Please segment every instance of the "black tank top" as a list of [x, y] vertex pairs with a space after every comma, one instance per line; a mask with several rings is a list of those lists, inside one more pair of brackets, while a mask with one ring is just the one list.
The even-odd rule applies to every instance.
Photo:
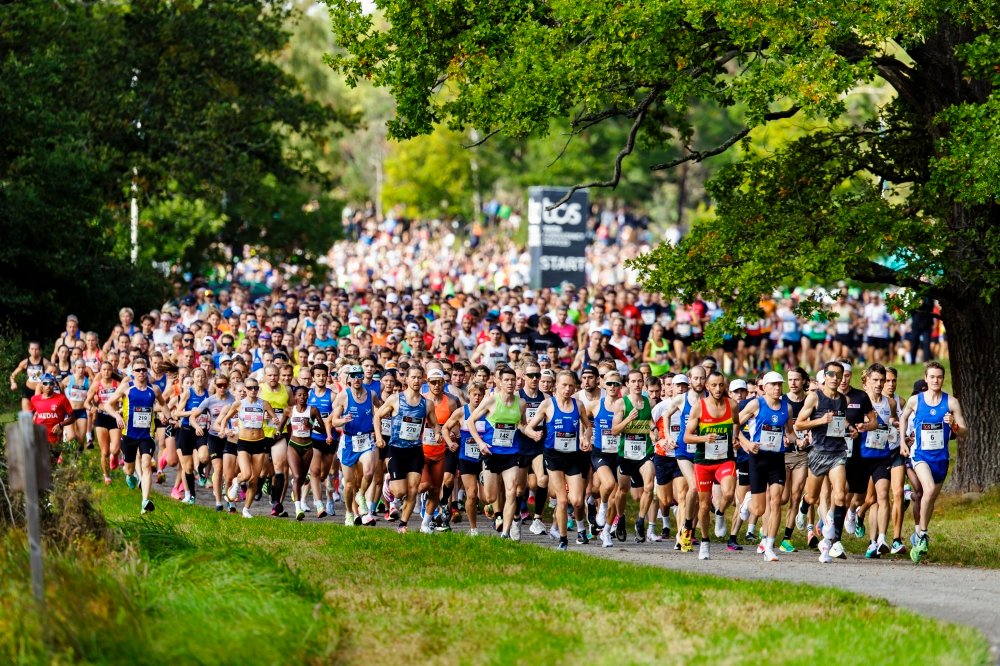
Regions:
[[823, 417], [827, 412], [832, 412], [834, 416], [834, 422], [830, 424], [821, 424], [812, 429], [812, 440], [813, 446], [816, 450], [829, 453], [846, 452], [847, 448], [846, 441], [843, 436], [828, 436], [828, 432], [835, 430], [838, 420], [846, 429], [846, 402], [843, 396], [838, 394], [837, 398], [828, 398], [820, 388], [815, 391], [818, 399], [818, 403], [812, 414], [811, 419], [817, 419]]

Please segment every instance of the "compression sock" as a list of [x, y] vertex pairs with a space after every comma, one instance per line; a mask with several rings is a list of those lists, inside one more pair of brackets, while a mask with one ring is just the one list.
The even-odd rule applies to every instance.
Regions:
[[792, 536], [793, 530], [793, 528], [785, 528], [784, 535], [784, 539], [786, 540], [790, 540]]
[[834, 542], [841, 540], [842, 532], [846, 516], [847, 510], [846, 506], [836, 506], [833, 511], [834, 517], [834, 526], [835, 530], [834, 537]]
[[270, 495], [272, 504], [276, 504], [281, 503], [284, 493], [284, 488], [285, 478], [284, 474], [276, 473], [272, 482]]
[[693, 530], [693, 519], [685, 519], [684, 524], [684, 529], [687, 530]]
[[195, 488], [194, 473], [185, 473], [185, 482], [191, 496], [195, 496]]
[[807, 514], [810, 506], [804, 499], [801, 502], [799, 509], [799, 513], [803, 514]]

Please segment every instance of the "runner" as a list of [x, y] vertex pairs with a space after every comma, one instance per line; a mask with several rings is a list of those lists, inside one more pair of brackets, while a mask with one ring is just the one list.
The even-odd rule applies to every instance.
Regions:
[[[446, 445], [438, 428], [425, 426], [422, 435], [424, 462], [418, 493], [423, 493], [420, 510], [422, 521], [420, 531], [424, 533], [433, 533], [431, 522], [440, 505], [445, 469]], [[445, 424], [453, 412], [459, 408], [460, 400], [445, 392], [445, 374], [439, 363], [428, 363], [427, 380], [429, 392], [422, 394], [435, 415], [434, 424]], [[441, 531], [450, 531], [450, 516], [445, 503], [444, 510], [444, 518], [440, 526]]]
[[524, 434], [536, 441], [542, 441], [543, 431], [538, 428], [544, 423], [545, 465], [557, 503], [554, 519], [559, 535], [558, 550], [567, 550], [568, 508], [571, 504], [575, 514], [577, 530], [577, 544], [583, 545], [589, 542], [584, 521], [584, 497], [591, 446], [590, 424], [579, 402], [573, 395], [577, 388], [576, 376], [570, 371], [562, 371], [557, 375], [555, 396], [543, 402], [534, 417], [524, 429]]
[[[890, 489], [892, 497], [892, 505], [891, 514], [893, 537], [889, 552], [894, 555], [903, 552], [905, 548], [902, 539], [902, 530], [906, 499], [906, 467], [907, 459], [901, 455], [900, 448], [904, 436], [898, 425], [890, 426], [889, 446], [890, 450]], [[898, 378], [898, 372], [895, 368], [886, 367], [886, 377], [882, 393], [895, 407], [897, 414], [901, 416], [903, 408], [903, 402], [896, 393]]]
[[270, 444], [264, 433], [264, 420], [269, 419], [274, 426], [280, 423], [269, 403], [259, 397], [260, 388], [257, 380], [250, 377], [243, 384], [248, 396], [232, 404], [221, 416], [222, 420], [228, 420], [236, 416], [240, 419], [237, 444], [237, 459], [240, 473], [233, 480], [227, 492], [228, 499], [232, 502], [237, 502], [241, 485], [246, 484], [244, 506], [242, 514], [244, 518], [253, 518], [250, 510], [261, 481], [261, 475]]
[[[81, 449], [87, 444], [89, 449], [93, 447], [90, 431], [88, 427], [89, 417], [87, 406], [87, 401], [91, 382], [84, 360], [79, 358], [72, 363], [73, 372], [62, 381], [62, 390], [69, 400], [72, 406], [74, 414], [74, 421], [66, 431], [66, 436], [69, 441], [75, 440]], [[105, 484], [110, 483], [110, 478], [106, 476]]]
[[652, 502], [655, 472], [652, 460], [653, 452], [653, 441], [651, 435], [654, 427], [649, 399], [643, 394], [644, 382], [642, 374], [636, 369], [628, 373], [627, 390], [624, 396], [615, 403], [613, 425], [610, 433], [619, 437], [618, 460], [620, 474], [630, 478], [633, 486], [641, 488], [638, 512], [635, 523], [636, 543], [644, 543], [646, 539], [646, 515]]
[[[321, 418], [327, 423], [325, 428], [314, 422], [313, 426], [312, 443], [315, 453], [312, 457], [309, 470], [309, 479], [317, 518], [335, 515], [333, 501], [328, 502], [325, 508], [322, 500], [323, 486], [332, 469], [339, 438], [338, 434], [329, 423], [334, 396], [333, 391], [327, 387], [329, 372], [327, 365], [323, 363], [318, 363], [312, 366], [311, 378], [312, 384], [308, 397], [308, 405], [317, 409]], [[304, 495], [299, 500], [305, 501]]]
[[[612, 547], [612, 525], [617, 521], [616, 496], [618, 485], [617, 477], [619, 465], [618, 455], [620, 438], [612, 432], [615, 413], [614, 408], [621, 396], [622, 383], [620, 375], [616, 372], [608, 372], [604, 378], [604, 387], [605, 395], [597, 400], [590, 409], [590, 414], [593, 425], [593, 444], [591, 450], [591, 464], [593, 471], [592, 485], [599, 495], [599, 504], [595, 518], [596, 527], [601, 528], [600, 537], [603, 547]], [[609, 506], [611, 514], [611, 524], [608, 523]]]
[[229, 391], [229, 379], [222, 376], [217, 376], [212, 380], [214, 393], [203, 400], [191, 413], [188, 418], [194, 425], [195, 435], [199, 438], [207, 437], [208, 456], [212, 466], [211, 483], [215, 500], [215, 508], [217, 512], [223, 511], [223, 493], [225, 489], [223, 481], [223, 460], [227, 444], [224, 438], [224, 428], [220, 428], [220, 416], [235, 402], [235, 398]]
[[23, 372], [26, 374], [25, 384], [21, 391], [21, 411], [30, 411], [30, 400], [37, 392], [42, 376], [45, 372], [44, 360], [41, 353], [41, 344], [36, 341], [30, 341], [28, 347], [28, 356], [19, 363], [9, 377], [11, 391], [18, 391], [17, 376]]
[[693, 492], [699, 488], [694, 466], [694, 457], [697, 447], [694, 442], [688, 443], [686, 439], [687, 425], [692, 409], [707, 395], [705, 389], [707, 373], [703, 366], [695, 366], [688, 372], [688, 390], [674, 399], [664, 416], [667, 421], [671, 421], [675, 412], [679, 414], [679, 428], [677, 440], [667, 442], [667, 451], [673, 450], [679, 467], [688, 487], [684, 503], [680, 504], [678, 512], [684, 516], [684, 528], [678, 535], [677, 545], [682, 552], [691, 552], [694, 544], [693, 531], [693, 523], [698, 514], [699, 492]]
[[[483, 452], [485, 469], [501, 478], [502, 482], [497, 484], [498, 491], [502, 488], [504, 496], [502, 516], [501, 538], [519, 537], [519, 531], [511, 533], [517, 508], [516, 486], [518, 471], [518, 446], [515, 435], [521, 428], [521, 407], [518, 395], [515, 391], [516, 383], [516, 372], [504, 365], [499, 372], [499, 384], [492, 396], [487, 396], [467, 420], [466, 428]], [[474, 423], [485, 415], [491, 427], [483, 437], [475, 428]], [[557, 492], [556, 483], [553, 479], [550, 485]], [[538, 441], [542, 438], [540, 433], [532, 439]], [[534, 420], [538, 421], [539, 411]]]
[[200, 422], [192, 422], [190, 417], [208, 396], [206, 371], [197, 367], [192, 374], [192, 385], [182, 391], [173, 414], [174, 417], [180, 419], [177, 435], [178, 446], [180, 453], [180, 471], [184, 478], [184, 502], [190, 505], [195, 504], [194, 455], [196, 450], [200, 451], [203, 447], [207, 449], [207, 439], [203, 433], [199, 435], [196, 431], [195, 424], [202, 432], [208, 424], [209, 416], [203, 412], [199, 414]]
[[[733, 499], [736, 480], [735, 456], [733, 448], [734, 436], [739, 430], [739, 420], [735, 401], [726, 395], [726, 384], [724, 376], [715, 370], [707, 375], [706, 384], [709, 396], [701, 399], [691, 410], [684, 433], [685, 444], [695, 444], [694, 465], [698, 491], [699, 513], [699, 524], [702, 537], [698, 559], [710, 559], [710, 539], [708, 531], [712, 486], [715, 481], [720, 484], [722, 492], [717, 509], [724, 512]], [[691, 529], [689, 520], [685, 526], [686, 531]]]
[[910, 550], [911, 561], [918, 563], [927, 555], [929, 543], [928, 527], [933, 514], [935, 502], [946, 478], [950, 461], [948, 444], [952, 433], [960, 440], [966, 436], [968, 432], [963, 412], [959, 401], [942, 390], [945, 374], [944, 366], [935, 360], [925, 364], [924, 378], [927, 384], [927, 390], [907, 399], [900, 422], [900, 431], [906, 433], [912, 423], [914, 433], [912, 441], [906, 439], [901, 446], [901, 455], [911, 458], [913, 469], [919, 479], [922, 490], [919, 521], [915, 531], [916, 543]]
[[[681, 411], [675, 410], [667, 417], [668, 412], [676, 397], [686, 395], [688, 388], [688, 379], [684, 374], [672, 375], [668, 373], [662, 376], [665, 382], [669, 377], [666, 398], [652, 408], [652, 416], [658, 435], [654, 448], [654, 466], [658, 507], [663, 524], [661, 534], [662, 540], [670, 537], [669, 511], [671, 507], [685, 506], [688, 489], [687, 483], [676, 459], [676, 442], [680, 434]], [[675, 549], [680, 546], [675, 541]]]
[[38, 379], [38, 386], [39, 392], [31, 397], [29, 401], [30, 410], [33, 414], [34, 423], [45, 427], [53, 463], [60, 459], [60, 452], [64, 431], [71, 429], [75, 418], [73, 407], [64, 394], [55, 391], [58, 385], [56, 379], [51, 373], [44, 373]]
[[[105, 413], [114, 418], [122, 436], [121, 445], [125, 463], [126, 484], [133, 490], [139, 481], [141, 485], [141, 515], [156, 509], [149, 497], [152, 477], [153, 456], [155, 449], [153, 437], [155, 427], [154, 412], [158, 405], [164, 420], [169, 419], [168, 408], [159, 388], [148, 383], [149, 367], [146, 359], [139, 356], [132, 365], [132, 382], [122, 382], [105, 403]], [[135, 473], [138, 455], [139, 472], [138, 479]]]
[[[544, 534], [546, 529], [542, 520], [545, 504], [548, 500], [548, 479], [543, 460], [543, 445], [518, 432], [517, 437], [519, 453], [517, 489], [519, 510], [527, 505], [527, 495], [529, 490], [534, 494], [534, 506], [533, 519], [529, 529], [532, 534], [539, 535]], [[523, 385], [519, 392], [522, 414], [521, 427], [531, 422], [544, 399], [544, 395], [539, 390], [541, 371], [540, 365], [529, 358], [521, 368]], [[527, 518], [529, 514], [522, 514], [522, 518]]]
[[375, 521], [372, 508], [365, 496], [373, 477], [377, 457], [374, 434], [374, 412], [383, 404], [377, 394], [365, 388], [363, 368], [359, 365], [351, 365], [347, 367], [349, 387], [337, 395], [332, 407], [330, 422], [335, 428], [343, 428], [343, 442], [339, 453], [343, 478], [343, 494], [345, 505], [345, 526], [373, 525]]
[[782, 393], [784, 381], [780, 374], [772, 371], [763, 376], [764, 396], [751, 399], [739, 414], [739, 422], [752, 422], [752, 433], [749, 439], [740, 433], [740, 443], [749, 455], [751, 510], [754, 515], [763, 516], [767, 508], [763, 554], [766, 561], [778, 561], [774, 546], [781, 516], [781, 498], [786, 479], [785, 451], [796, 439], [788, 400]]
[[841, 540], [847, 509], [847, 480], [846, 471], [847, 453], [845, 437], [853, 434], [853, 427], [849, 428], [846, 421], [847, 401], [839, 390], [843, 377], [843, 365], [837, 362], [830, 362], [825, 365], [822, 388], [808, 394], [795, 423], [795, 429], [811, 431], [811, 441], [807, 456], [808, 476], [800, 511], [803, 515], [818, 501], [821, 487], [826, 479], [830, 483], [833, 508], [833, 522], [825, 524], [823, 530], [823, 539], [819, 544], [819, 562], [828, 563], [834, 558], [846, 558]]
[[847, 401], [846, 422], [852, 433], [846, 438], [848, 459], [846, 467], [848, 494], [848, 508], [845, 520], [845, 529], [859, 538], [864, 536], [864, 523], [857, 520], [857, 509], [865, 502], [871, 476], [868, 464], [863, 460], [860, 439], [863, 433], [874, 430], [877, 424], [877, 418], [871, 401], [865, 391], [851, 386], [852, 367], [850, 362], [840, 359], [844, 374], [839, 389]]
[[[270, 486], [271, 517], [288, 517], [283, 505], [288, 473], [288, 462], [286, 432], [283, 428], [277, 428], [265, 422], [265, 436], [270, 444], [269, 453], [273, 475]], [[264, 382], [260, 389], [260, 397], [271, 405], [276, 417], [280, 422], [288, 408], [291, 396], [287, 387], [280, 382], [280, 374], [278, 366], [272, 362], [263, 367]]]
[[[458, 471], [466, 494], [466, 512], [470, 525], [469, 536], [479, 536], [477, 521], [479, 492], [479, 478], [482, 471], [482, 458], [479, 446], [469, 432], [468, 425], [469, 418], [481, 403], [485, 395], [486, 387], [480, 382], [473, 382], [468, 388], [469, 404], [453, 412], [442, 429], [442, 434], [449, 448], [456, 446], [452, 433], [457, 427], [460, 437], [457, 446], [459, 461]], [[486, 436], [490, 425], [484, 416], [475, 422], [476, 431], [482, 436]]]
[[[778, 548], [785, 553], [797, 552], [791, 541], [794, 528], [807, 532], [807, 541], [809, 541], [808, 533], [813, 531], [812, 525], [807, 526], [807, 516], [803, 515], [799, 521], [799, 510], [807, 476], [807, 455], [806, 450], [811, 440], [810, 431], [794, 428], [796, 438], [785, 450], [786, 482], [782, 496], [782, 504], [788, 504], [786, 515], [784, 536]], [[805, 387], [809, 376], [801, 367], [789, 369], [787, 376], [789, 390], [785, 395], [789, 408], [789, 412], [793, 425], [806, 399]]]
[[[866, 467], [865, 473], [874, 485], [876, 509], [871, 522], [872, 526], [870, 544], [866, 552], [866, 558], [875, 559], [890, 552], [890, 548], [886, 541], [889, 517], [889, 501], [890, 469], [892, 454], [889, 445], [893, 434], [898, 426], [898, 416], [895, 403], [882, 395], [886, 374], [886, 368], [878, 363], [873, 363], [863, 373], [863, 385], [876, 414], [877, 422], [874, 429], [863, 433], [859, 441], [862, 461]], [[858, 516], [859, 523], [864, 519]]]
[[113, 366], [106, 361], [101, 363], [97, 377], [90, 387], [87, 402], [95, 411], [94, 424], [94, 431], [101, 454], [101, 468], [106, 484], [110, 484], [111, 479], [110, 473], [119, 466], [121, 433], [116, 421], [107, 410], [107, 401], [115, 392], [118, 386], [118, 382], [113, 373]]
[[292, 494], [295, 499], [296, 521], [304, 520], [308, 505], [304, 497], [305, 480], [314, 451], [312, 434], [315, 428], [319, 428], [321, 432], [328, 434], [327, 423], [315, 406], [308, 406], [309, 388], [301, 385], [295, 387], [293, 394], [294, 405], [284, 414], [282, 426], [289, 425], [289, 446], [287, 452], [290, 472], [292, 477]]

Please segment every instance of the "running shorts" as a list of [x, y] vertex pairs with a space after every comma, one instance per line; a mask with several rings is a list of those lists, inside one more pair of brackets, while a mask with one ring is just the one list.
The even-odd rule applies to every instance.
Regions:
[[562, 452], [551, 449], [546, 449], [543, 454], [543, 459], [546, 470], [561, 472], [567, 476], [577, 476], [586, 473], [590, 463], [587, 452]]
[[615, 453], [605, 453], [598, 450], [595, 450], [590, 453], [591, 466], [595, 472], [602, 467], [609, 467], [617, 479], [618, 468], [618, 455]]
[[642, 488], [644, 484], [640, 470], [646, 463], [651, 461], [652, 456], [648, 456], [641, 460], [628, 460], [619, 456], [619, 470], [622, 475], [627, 475], [630, 479], [630, 486], [633, 488]]
[[694, 471], [699, 492], [711, 492], [713, 483], [717, 482], [721, 483], [723, 479], [736, 475], [736, 466], [734, 461], [729, 460], [714, 464], [694, 464]]
[[406, 447], [397, 447], [388, 445], [388, 470], [390, 480], [395, 481], [406, 480], [409, 474], [422, 474], [425, 462], [422, 446]]
[[845, 465], [847, 461], [846, 454], [842, 451], [832, 452], [819, 450], [812, 448], [807, 451], [807, 465], [809, 472], [816, 476], [825, 476], [835, 467], [841, 465]]
[[125, 462], [131, 464], [135, 464], [138, 454], [148, 455], [153, 456], [155, 449], [155, 442], [150, 438], [137, 439], [128, 437], [122, 437], [121, 442], [121, 448]]
[[518, 462], [519, 454], [494, 454], [483, 457], [484, 464], [484, 468], [492, 473], [499, 474], [509, 469], [517, 466]]
[[777, 484], [784, 485], [786, 481], [786, 475], [785, 454], [777, 452], [764, 452], [750, 455], [748, 462], [750, 493], [755, 494], [764, 493], [769, 485]]
[[675, 458], [667, 456], [654, 455], [653, 458], [656, 481], [656, 485], [663, 486], [671, 484], [674, 479], [682, 477], [683, 475]]

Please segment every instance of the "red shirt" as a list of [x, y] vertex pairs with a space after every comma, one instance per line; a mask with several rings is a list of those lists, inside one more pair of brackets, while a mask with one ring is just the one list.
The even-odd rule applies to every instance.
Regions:
[[49, 444], [58, 444], [59, 438], [52, 433], [54, 426], [62, 422], [73, 413], [72, 405], [64, 394], [55, 393], [48, 397], [38, 394], [30, 399], [31, 409], [34, 414], [34, 422], [46, 427]]

